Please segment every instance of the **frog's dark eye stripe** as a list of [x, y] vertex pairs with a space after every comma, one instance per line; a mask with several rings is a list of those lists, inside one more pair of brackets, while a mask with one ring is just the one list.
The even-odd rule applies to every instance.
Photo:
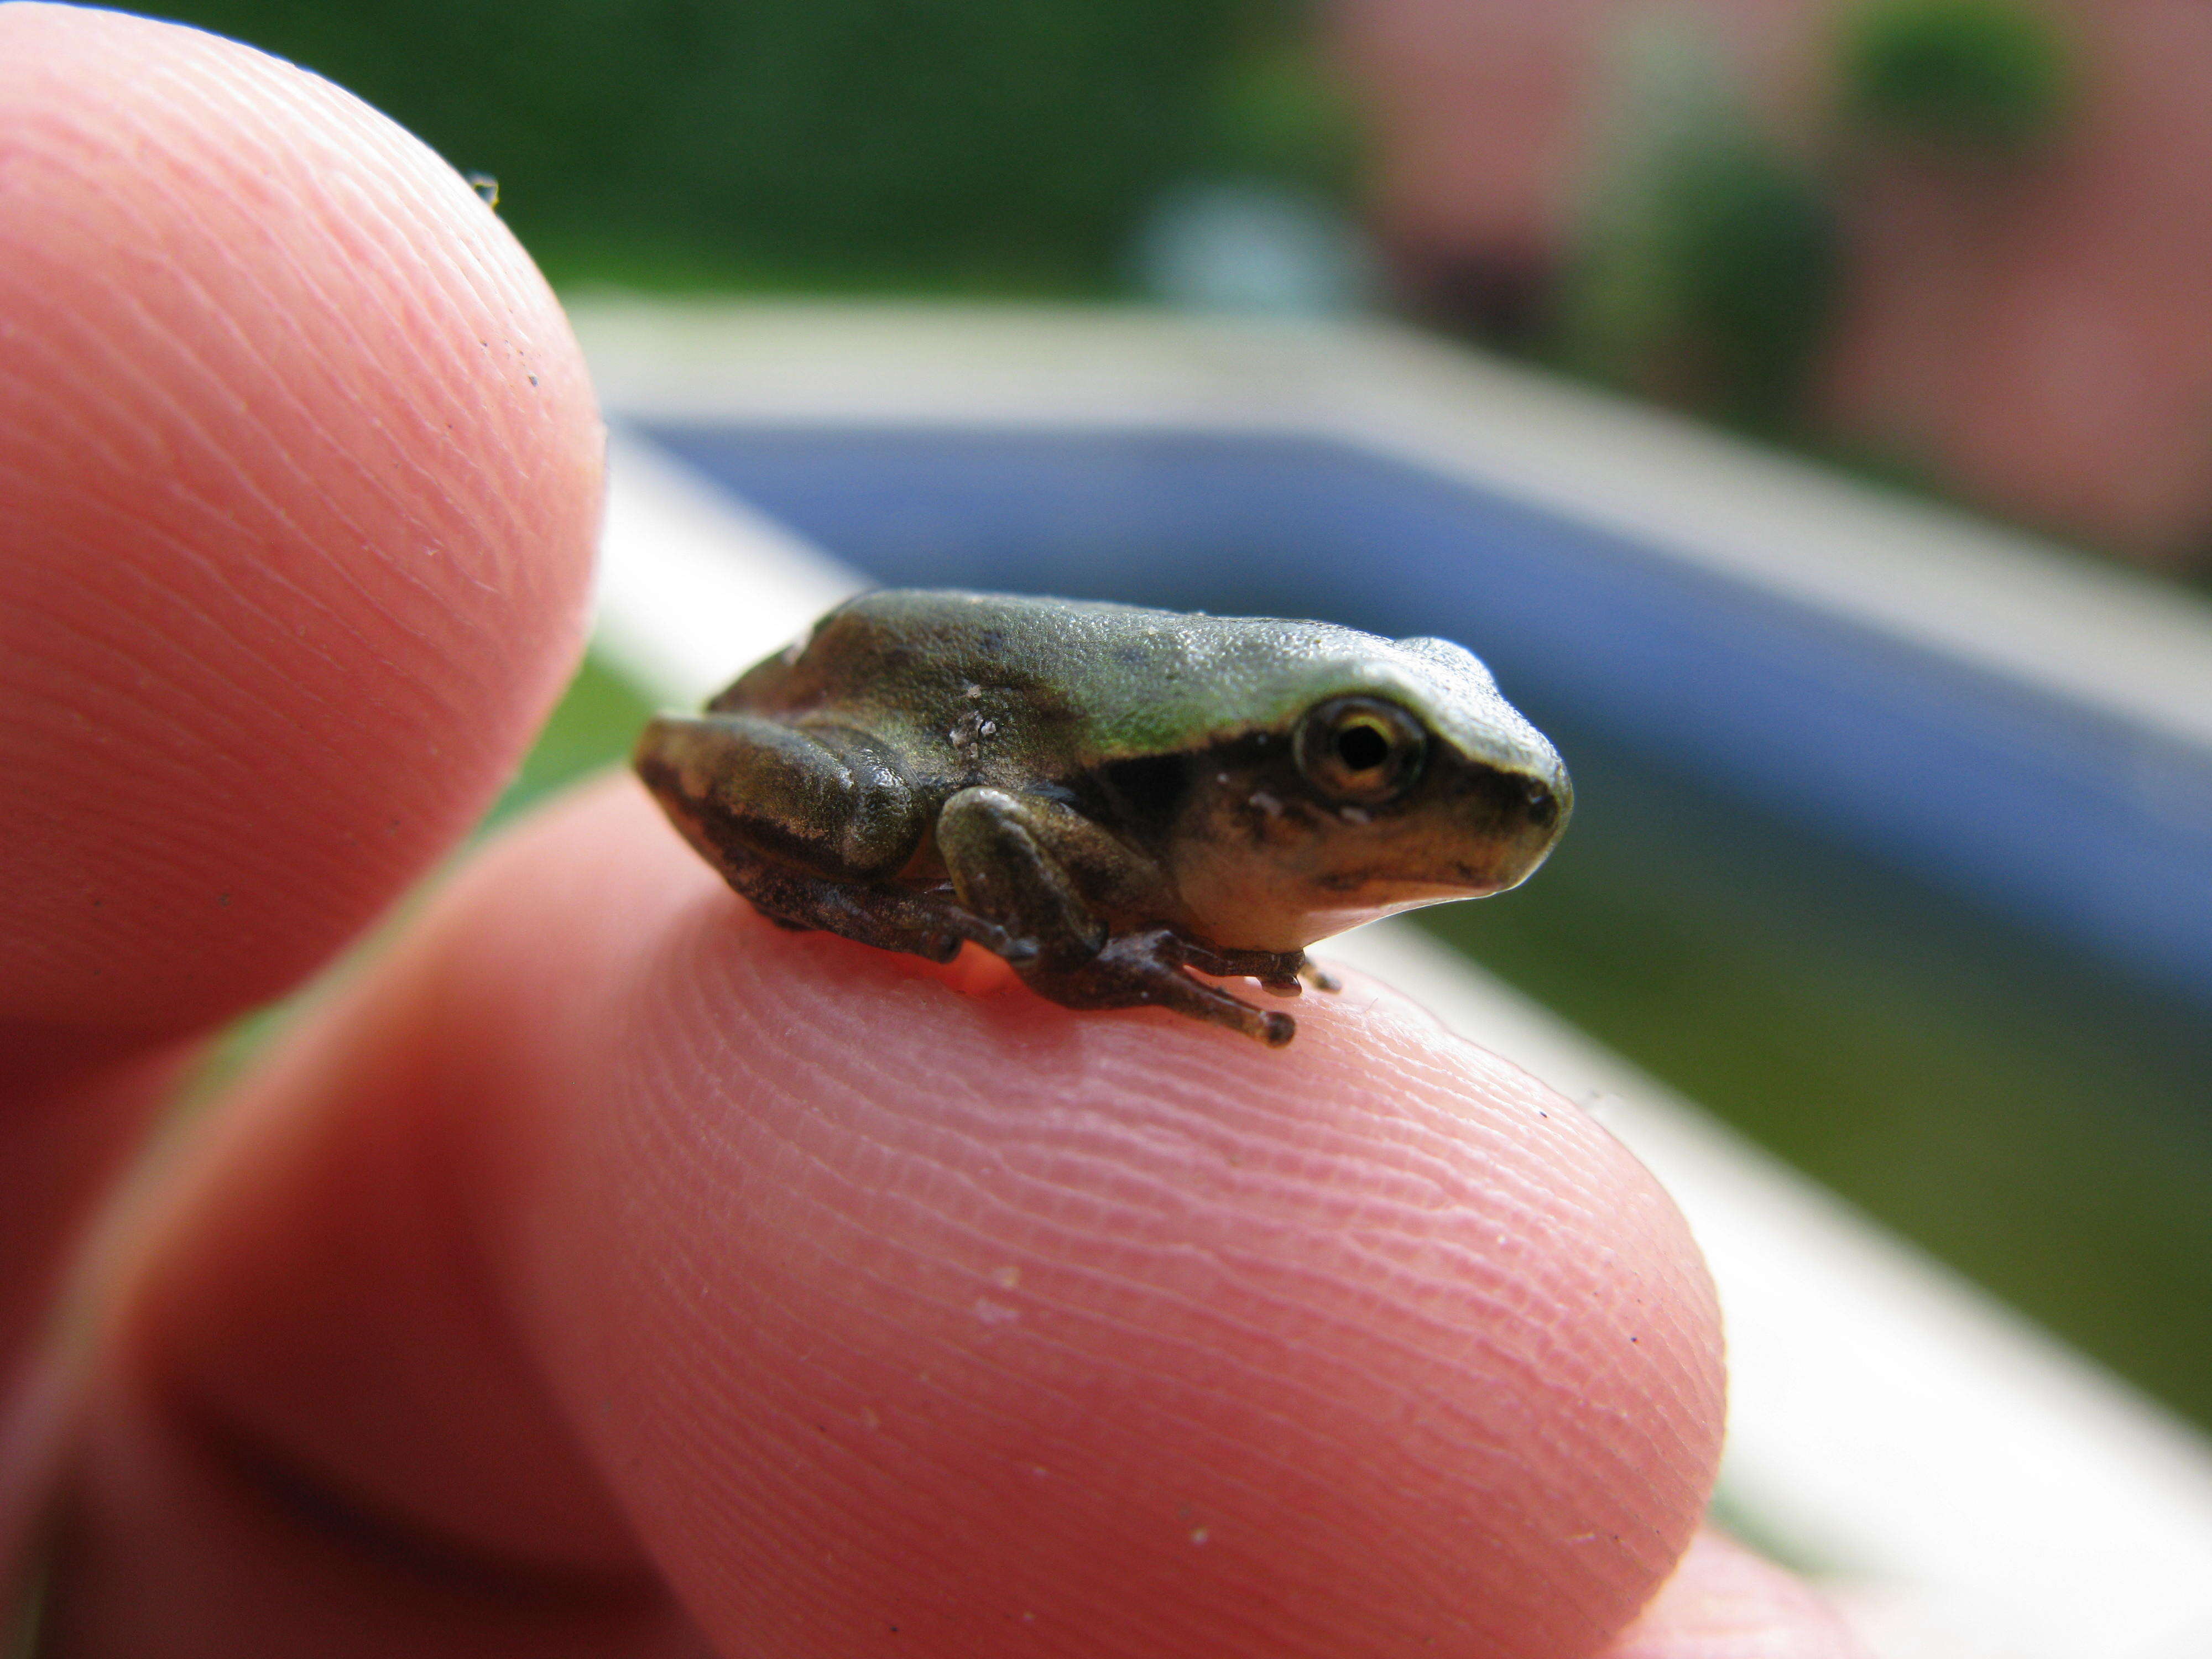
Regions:
[[1407, 711], [1393, 703], [1372, 697], [1352, 696], [1330, 700], [1309, 711], [1299, 724], [1293, 745], [1297, 763], [1308, 781], [1330, 801], [1358, 805], [1377, 805], [1402, 795], [1419, 779], [1429, 738], [1424, 727]]

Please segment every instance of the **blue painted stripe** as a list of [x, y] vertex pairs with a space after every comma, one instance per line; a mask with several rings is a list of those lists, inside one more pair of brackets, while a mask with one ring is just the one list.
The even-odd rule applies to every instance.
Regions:
[[1271, 434], [660, 425], [649, 434], [748, 501], [881, 581], [1066, 593], [1220, 611], [1317, 616], [1389, 634], [1440, 633], [1476, 649], [1529, 713], [1605, 734], [2212, 1003], [2212, 755], [2113, 717], [1692, 567], [1613, 532], [1344, 442]]

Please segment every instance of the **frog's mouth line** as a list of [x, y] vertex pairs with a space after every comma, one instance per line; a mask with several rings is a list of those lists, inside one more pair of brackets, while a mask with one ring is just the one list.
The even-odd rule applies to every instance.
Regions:
[[1516, 884], [1523, 877], [1518, 873], [1507, 879], [1456, 868], [1451, 879], [1417, 879], [1381, 870], [1340, 872], [1316, 878], [1312, 885], [1320, 891], [1354, 899], [1362, 891], [1382, 890], [1391, 896], [1363, 908], [1376, 915], [1456, 899], [1489, 896]]

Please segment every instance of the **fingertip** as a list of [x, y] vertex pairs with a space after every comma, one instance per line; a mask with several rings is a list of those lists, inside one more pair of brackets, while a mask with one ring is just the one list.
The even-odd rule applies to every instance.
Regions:
[[169, 23], [67, 6], [0, 8], [0, 114], [9, 128], [9, 210], [0, 219], [0, 842], [9, 847], [10, 900], [0, 943], [0, 1014], [27, 1021], [161, 1031], [199, 1025], [279, 990], [328, 954], [468, 825], [496, 789], [574, 660], [596, 524], [602, 435], [579, 351], [550, 292], [514, 239], [449, 167], [400, 129], [330, 83], [245, 47]]
[[1631, 1626], [1607, 1650], [1603, 1659], [1870, 1659], [1864, 1649], [1833, 1608], [1802, 1580], [1708, 1528], [1699, 1533], [1674, 1574]]
[[532, 1327], [555, 1386], [590, 1423], [585, 1431], [649, 1543], [711, 1628], [752, 1632], [764, 1653], [858, 1644], [895, 1622], [916, 1650], [988, 1654], [1028, 1616], [1096, 1636], [1098, 1652], [1207, 1653], [1590, 1652], [1651, 1594], [1694, 1531], [1717, 1462], [1723, 1397], [1711, 1287], [1680, 1218], [1642, 1168], [1571, 1104], [1381, 993], [1311, 999], [1287, 1051], [1158, 1011], [1073, 1013], [1017, 987], [976, 998], [848, 941], [769, 928], [720, 886], [632, 795], [578, 803], [484, 881], [508, 920], [473, 916], [479, 938], [563, 926], [561, 878], [573, 847], [620, 848], [628, 936], [602, 924], [589, 1003], [516, 986], [499, 1000], [558, 1037], [528, 1062], [542, 1176], [502, 1233], [519, 1298], [561, 1314]]

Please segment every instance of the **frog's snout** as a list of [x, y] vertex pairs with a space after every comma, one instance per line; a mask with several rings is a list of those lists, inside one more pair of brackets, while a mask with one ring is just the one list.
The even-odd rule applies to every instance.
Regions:
[[1503, 891], [1526, 879], [1541, 865], [1561, 834], [1572, 811], [1573, 792], [1564, 767], [1555, 761], [1540, 774], [1475, 764], [1465, 780], [1462, 821], [1469, 837], [1486, 851], [1480, 885], [1488, 891]]
[[1562, 813], [1558, 795], [1547, 782], [1540, 780], [1531, 780], [1524, 790], [1529, 823], [1539, 831], [1552, 831], [1561, 823]]

